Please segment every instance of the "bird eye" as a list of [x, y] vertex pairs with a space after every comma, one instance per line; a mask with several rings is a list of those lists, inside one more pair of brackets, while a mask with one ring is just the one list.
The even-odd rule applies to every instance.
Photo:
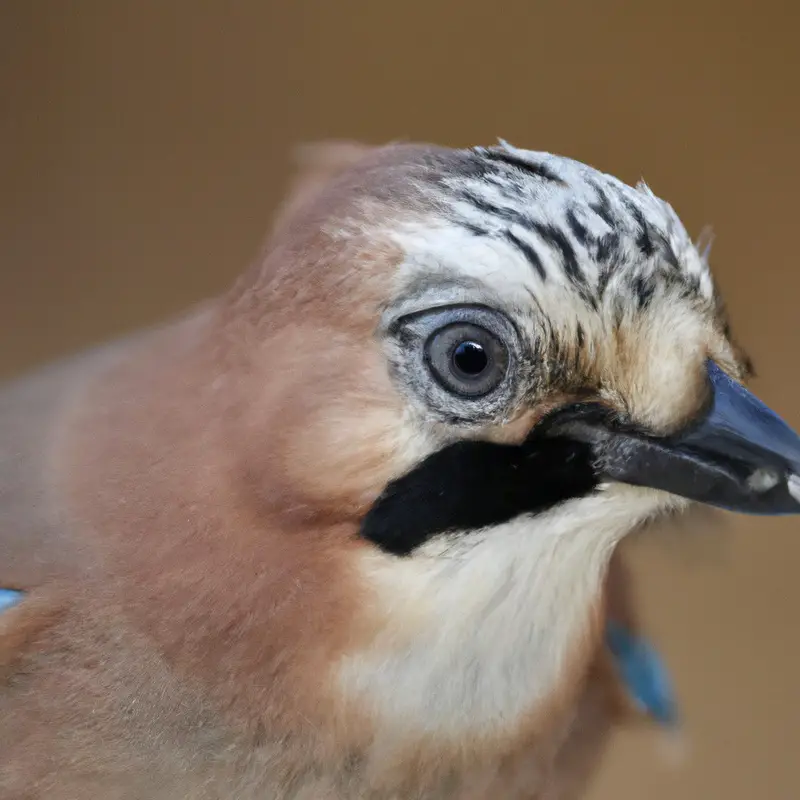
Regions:
[[462, 341], [455, 349], [453, 353], [453, 365], [454, 369], [460, 376], [468, 379], [477, 377], [489, 366], [489, 359], [484, 348], [479, 342], [473, 341]]
[[507, 348], [499, 338], [484, 328], [468, 323], [455, 323], [442, 328], [433, 333], [427, 341], [425, 349], [426, 362], [435, 379], [448, 391], [466, 397], [480, 397], [489, 393], [501, 383], [507, 373], [509, 360]]

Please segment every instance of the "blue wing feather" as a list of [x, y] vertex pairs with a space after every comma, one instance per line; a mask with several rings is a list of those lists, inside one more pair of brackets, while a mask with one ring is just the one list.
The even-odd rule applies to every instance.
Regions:
[[23, 596], [22, 592], [14, 590], [0, 588], [0, 612], [4, 611], [19, 602]]
[[615, 659], [619, 674], [629, 692], [637, 704], [659, 722], [666, 725], [673, 725], [677, 720], [677, 707], [669, 675], [663, 663], [655, 650], [645, 639], [634, 634], [616, 622], [608, 622], [606, 630], [606, 642]]

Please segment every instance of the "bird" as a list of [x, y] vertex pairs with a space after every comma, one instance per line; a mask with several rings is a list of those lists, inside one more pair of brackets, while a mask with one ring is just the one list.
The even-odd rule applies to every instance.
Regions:
[[239, 800], [476, 800], [490, 796], [544, 800], [584, 797], [613, 732], [623, 724], [674, 724], [678, 706], [666, 669], [642, 628], [624, 543], [656, 522], [705, 506], [751, 515], [797, 514], [800, 437], [746, 387], [753, 366], [735, 337], [705, 249], [693, 241], [674, 209], [643, 183], [632, 185], [570, 157], [522, 149], [500, 139], [496, 144], [461, 148], [410, 142], [373, 145], [333, 141], [299, 148], [295, 178], [258, 254], [222, 293], [161, 324], [18, 376], [0, 392], [0, 799]]

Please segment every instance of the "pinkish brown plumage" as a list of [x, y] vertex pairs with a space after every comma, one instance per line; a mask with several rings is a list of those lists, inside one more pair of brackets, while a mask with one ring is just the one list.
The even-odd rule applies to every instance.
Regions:
[[[260, 257], [226, 293], [165, 326], [22, 379], [0, 394], [0, 543], [0, 584], [25, 591], [24, 600], [0, 616], [0, 798], [122, 798], [203, 798], [339, 800], [346, 798], [578, 798], [616, 724], [635, 718], [602, 638], [609, 615], [636, 631], [629, 581], [616, 546], [630, 531], [686, 502], [667, 492], [611, 483], [598, 492], [595, 476], [564, 474], [569, 487], [551, 501], [542, 497], [556, 464], [532, 475], [530, 503], [512, 514], [475, 503], [476, 525], [442, 527], [432, 515], [413, 543], [383, 518], [367, 529], [389, 488], [458, 442], [491, 444], [492, 453], [516, 453], [546, 413], [591, 395], [656, 433], [677, 431], [707, 400], [701, 364], [710, 355], [733, 376], [745, 374], [743, 358], [731, 341], [709, 272], [668, 205], [573, 162], [502, 148], [464, 151], [412, 145], [373, 148], [342, 144], [305, 150], [305, 165]], [[508, 368], [489, 389], [468, 401], [428, 375], [407, 349], [424, 334], [428, 311], [445, 313], [454, 303], [486, 316], [487, 344], [507, 330]], [[423, 516], [425, 485], [400, 503]], [[601, 260], [614, 250], [616, 273]], [[446, 323], [480, 327], [464, 316]], [[555, 226], [562, 211], [570, 238]]]

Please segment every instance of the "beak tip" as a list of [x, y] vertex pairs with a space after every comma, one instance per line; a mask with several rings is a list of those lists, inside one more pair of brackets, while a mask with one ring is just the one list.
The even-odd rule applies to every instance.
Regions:
[[788, 476], [787, 485], [788, 491], [792, 498], [800, 505], [800, 476], [793, 473]]

